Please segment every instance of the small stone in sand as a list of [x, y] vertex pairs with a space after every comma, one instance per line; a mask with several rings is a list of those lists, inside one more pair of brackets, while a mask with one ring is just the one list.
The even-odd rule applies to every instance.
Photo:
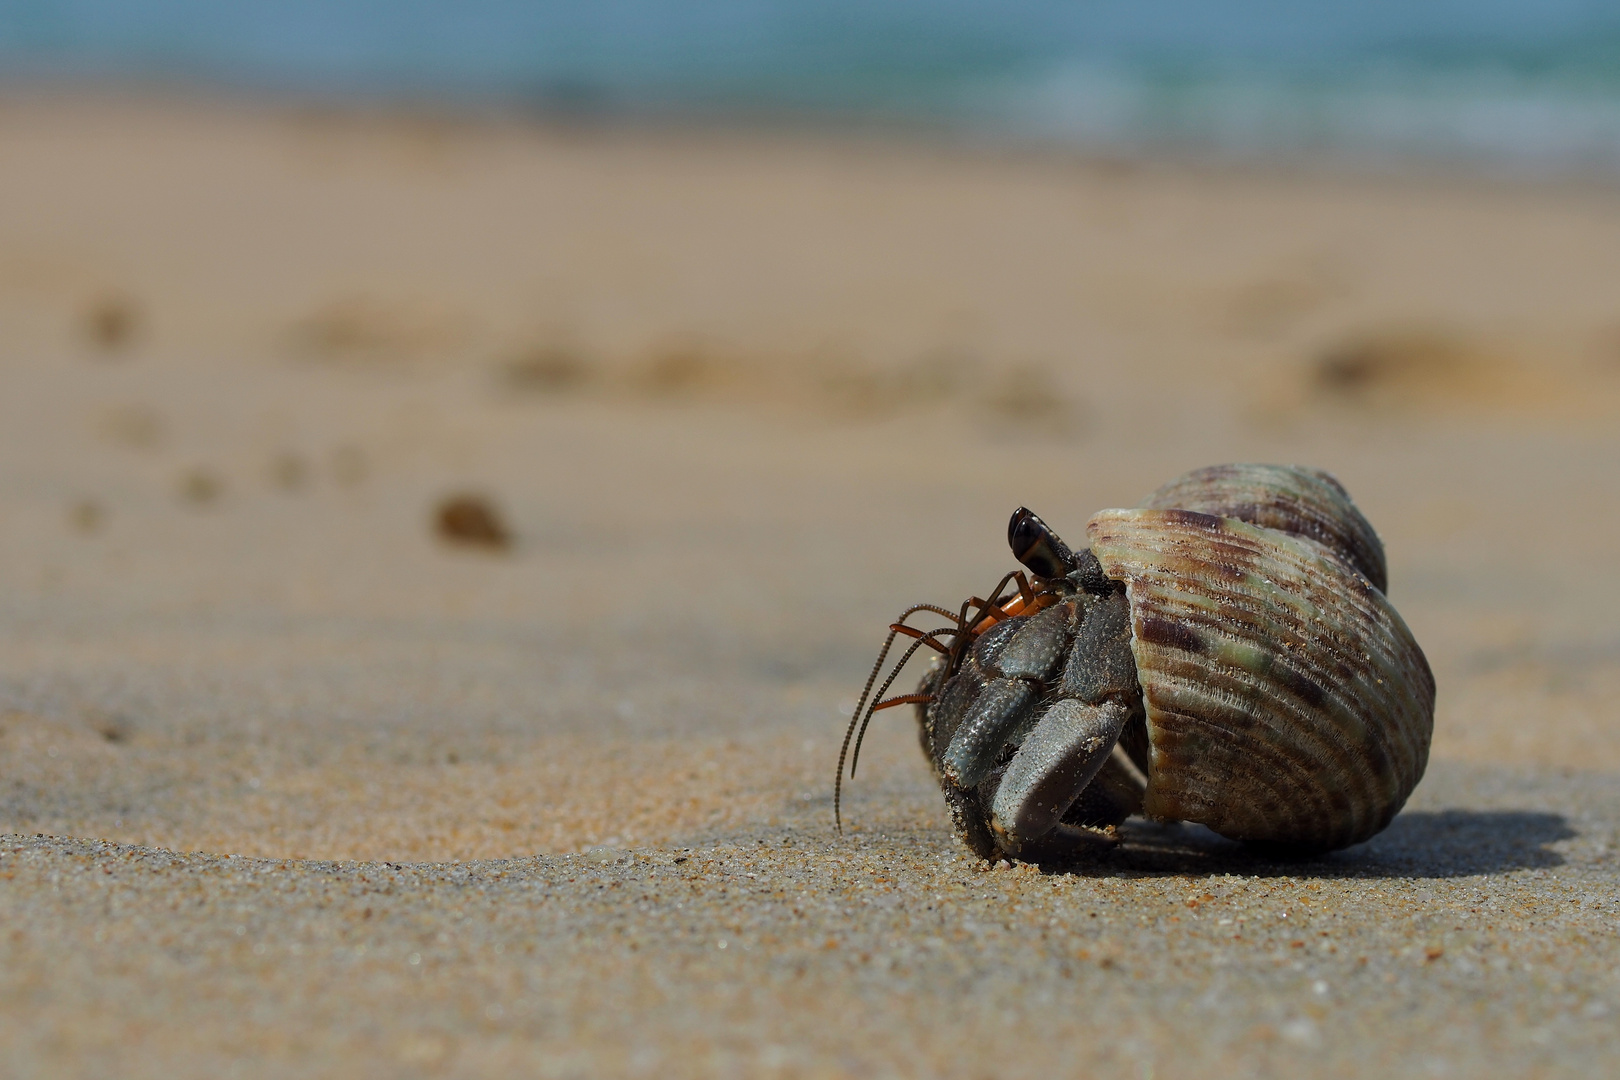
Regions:
[[83, 329], [93, 345], [106, 352], [120, 351], [132, 344], [140, 328], [141, 314], [138, 305], [132, 300], [124, 296], [109, 295], [97, 299], [86, 310], [83, 317]]
[[502, 550], [510, 546], [511, 536], [499, 512], [490, 500], [483, 496], [474, 494], [457, 494], [446, 498], [439, 504], [435, 516], [436, 532], [441, 539], [453, 544]]
[[120, 713], [112, 713], [94, 709], [86, 713], [85, 720], [88, 726], [107, 743], [125, 743], [132, 737], [134, 730], [134, 723], [127, 715]]
[[504, 380], [513, 390], [555, 393], [577, 389], [589, 379], [591, 373], [587, 364], [572, 351], [557, 347], [547, 347], [515, 360], [503, 368]]
[[180, 493], [183, 500], [199, 506], [212, 504], [220, 498], [224, 489], [223, 480], [216, 474], [204, 468], [196, 468], [188, 471], [182, 475], [180, 482]]
[[74, 504], [69, 511], [69, 523], [75, 531], [85, 534], [93, 534], [100, 530], [105, 521], [106, 515], [102, 506], [94, 500], [86, 499]]

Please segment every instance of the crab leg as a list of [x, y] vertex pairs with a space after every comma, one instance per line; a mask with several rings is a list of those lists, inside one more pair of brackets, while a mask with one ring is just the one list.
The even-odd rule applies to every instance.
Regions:
[[992, 770], [1001, 751], [1015, 733], [1033, 714], [1038, 701], [1037, 687], [1025, 680], [1016, 678], [997, 678], [989, 681], [978, 695], [955, 733], [942, 759], [944, 773], [959, 786], [972, 787], [981, 782]]
[[1051, 605], [1018, 626], [1004, 644], [992, 644], [984, 673], [990, 677], [967, 709], [940, 761], [944, 771], [952, 781], [966, 788], [977, 785], [992, 771], [1007, 746], [1016, 746], [1035, 720], [1043, 689], [1062, 666], [1072, 637], [1072, 621], [1078, 610], [1073, 602], [1059, 607]]
[[899, 623], [890, 625], [890, 631], [921, 641], [942, 654], [949, 654], [949, 649], [933, 638], [933, 634], [945, 632], [956, 633], [948, 628], [926, 633], [922, 630]]

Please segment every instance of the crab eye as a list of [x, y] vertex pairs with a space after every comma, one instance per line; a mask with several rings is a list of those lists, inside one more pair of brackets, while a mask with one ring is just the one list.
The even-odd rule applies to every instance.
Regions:
[[1016, 558], [1039, 577], [1047, 579], [1062, 578], [1074, 568], [1074, 557], [1071, 550], [1041, 518], [1027, 508], [1021, 507], [1011, 516], [1008, 529], [1009, 544]]

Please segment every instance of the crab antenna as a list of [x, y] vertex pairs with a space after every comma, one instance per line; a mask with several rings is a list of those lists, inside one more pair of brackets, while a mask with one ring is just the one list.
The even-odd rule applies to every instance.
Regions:
[[[886, 657], [899, 630], [891, 628], [878, 655], [853, 712], [840, 749], [835, 786], [835, 827], [841, 835], [841, 788], [845, 760], [852, 736]], [[922, 611], [939, 614], [944, 617], [957, 619], [959, 628], [962, 624], [962, 617], [939, 606], [927, 603], [919, 603], [905, 609], [895, 620], [895, 625], [903, 625], [910, 616]]]
[[[849, 741], [855, 734], [855, 727], [860, 721], [860, 716], [867, 706], [867, 700], [872, 694], [872, 684], [878, 681], [878, 673], [883, 669], [883, 665], [900, 627], [912, 616], [923, 610], [956, 620], [956, 627], [941, 628], [932, 633], [961, 633], [962, 615], [954, 615], [936, 604], [912, 604], [898, 616], [883, 642], [883, 648], [878, 649], [878, 657], [872, 666], [872, 674], [867, 675], [867, 685], [860, 690], [860, 698], [855, 701], [855, 710], [849, 717], [849, 727], [844, 728], [844, 740], [838, 748], [838, 776], [833, 777], [833, 825], [837, 830], [840, 837], [844, 832], [844, 821], [841, 811], [844, 794], [844, 760], [849, 753]], [[904, 664], [917, 649], [915, 643], [900, 664]], [[922, 635], [933, 644], [932, 635]], [[854, 755], [860, 757], [859, 745]], [[851, 777], [856, 773], [851, 768]]]
[[[864, 707], [890, 648], [896, 635], [912, 628], [905, 627], [906, 620], [912, 615], [922, 611], [939, 614], [947, 618], [956, 618], [960, 627], [961, 617], [936, 605], [925, 603], [919, 603], [905, 609], [891, 625], [890, 632], [886, 638], [861, 693], [852, 716], [850, 731], [854, 728], [854, 718], [859, 716]], [[840, 776], [842, 772], [842, 753], [839, 768]], [[850, 734], [846, 733], [846, 746]]]
[[[932, 639], [934, 633], [945, 632], [956, 632], [951, 628], [944, 628], [940, 631], [934, 631], [915, 641], [902, 656], [892, 669], [876, 695], [880, 702], [886, 692], [909, 660], [924, 643]], [[867, 727], [880, 705], [875, 704], [867, 710], [854, 744], [854, 752], [851, 760], [850, 775], [853, 779], [858, 763], [860, 750]]]
[[947, 618], [954, 618], [955, 613], [939, 605], [928, 603], [917, 603], [906, 609], [893, 621], [904, 624], [911, 615], [924, 611], [937, 614]]
[[869, 695], [898, 631], [891, 629], [882, 646], [853, 712], [841, 744], [835, 778], [835, 829], [841, 836], [841, 789], [847, 752], [855, 730]]

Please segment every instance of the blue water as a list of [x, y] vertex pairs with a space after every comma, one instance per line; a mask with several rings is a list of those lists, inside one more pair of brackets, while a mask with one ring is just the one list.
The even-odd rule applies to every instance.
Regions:
[[200, 0], [0, 0], [0, 85], [82, 79], [143, 80], [339, 98], [486, 101], [579, 111], [804, 117], [942, 125], [990, 135], [1128, 151], [1166, 147], [1238, 155], [1309, 153], [1460, 159], [1545, 169], [1620, 169], [1620, 0], [1359, 0], [1335, 3], [1277, 0], [1004, 0], [571, 0], [294, 0], [254, 3]]

